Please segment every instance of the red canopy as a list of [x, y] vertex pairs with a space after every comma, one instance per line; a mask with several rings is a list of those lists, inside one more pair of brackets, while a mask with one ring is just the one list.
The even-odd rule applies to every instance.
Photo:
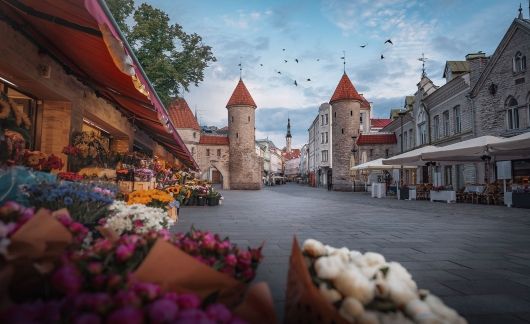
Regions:
[[167, 112], [121, 33], [103, 1], [93, 0], [0, 0], [0, 12], [12, 20], [16, 28], [45, 50], [68, 70], [103, 97], [119, 106], [124, 113], [135, 118], [137, 125], [189, 167], [197, 169], [197, 165], [168, 116]]

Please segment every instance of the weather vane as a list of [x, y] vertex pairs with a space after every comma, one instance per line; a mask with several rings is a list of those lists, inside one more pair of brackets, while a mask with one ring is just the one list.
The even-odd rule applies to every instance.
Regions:
[[345, 73], [346, 57], [344, 49], [343, 52], [343, 57], [340, 58], [343, 60], [343, 65], [344, 73]]
[[242, 57], [240, 57], [240, 61], [238, 65], [239, 67], [240, 75], [240, 79], [242, 79]]
[[422, 76], [425, 76], [426, 75], [425, 70], [425, 62], [429, 59], [425, 57], [424, 53], [422, 53], [422, 57], [417, 59], [422, 62]]

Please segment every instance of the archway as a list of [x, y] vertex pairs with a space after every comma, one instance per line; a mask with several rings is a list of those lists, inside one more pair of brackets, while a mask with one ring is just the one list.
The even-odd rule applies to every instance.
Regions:
[[231, 188], [229, 186], [228, 167], [219, 162], [211, 161], [207, 170], [205, 173], [207, 180], [213, 184], [217, 184], [222, 186], [222, 188], [226, 190]]

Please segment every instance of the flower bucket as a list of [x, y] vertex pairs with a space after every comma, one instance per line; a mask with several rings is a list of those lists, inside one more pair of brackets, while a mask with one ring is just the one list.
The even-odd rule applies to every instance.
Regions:
[[206, 197], [200, 196], [198, 196], [197, 199], [197, 205], [200, 206], [205, 206], [206, 204], [206, 199], [207, 201]]
[[176, 222], [178, 222], [178, 211], [176, 207], [170, 207], [168, 210], [168, 216]]
[[215, 206], [219, 205], [219, 198], [217, 197], [209, 197], [208, 200], [208, 205], [211, 206]]

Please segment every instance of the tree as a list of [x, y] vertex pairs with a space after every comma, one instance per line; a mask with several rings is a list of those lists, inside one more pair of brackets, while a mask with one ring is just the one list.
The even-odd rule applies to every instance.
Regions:
[[[162, 101], [166, 106], [179, 94], [181, 90], [188, 91], [191, 84], [197, 86], [204, 79], [204, 70], [210, 62], [217, 61], [212, 52], [212, 47], [202, 44], [202, 37], [195, 33], [187, 34], [179, 24], [170, 24], [170, 19], [167, 13], [143, 2], [138, 8], [134, 8], [134, 0], [107, 0], [107, 4], [120, 28], [126, 37], [135, 54]], [[127, 23], [127, 19], [132, 15], [134, 23], [131, 27]]]

